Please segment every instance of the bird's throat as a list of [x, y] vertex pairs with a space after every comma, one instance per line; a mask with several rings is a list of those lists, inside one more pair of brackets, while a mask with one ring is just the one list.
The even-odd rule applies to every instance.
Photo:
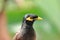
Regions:
[[24, 21], [22, 25], [22, 27], [28, 29], [32, 29], [33, 27], [33, 22], [28, 21]]

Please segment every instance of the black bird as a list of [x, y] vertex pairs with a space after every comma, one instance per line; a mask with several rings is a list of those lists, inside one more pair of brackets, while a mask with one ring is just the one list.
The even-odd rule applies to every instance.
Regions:
[[20, 31], [19, 29], [19, 33], [18, 31], [14, 37], [14, 40], [36, 40], [36, 36], [35, 32], [33, 28], [33, 24], [35, 20], [41, 20], [43, 19], [37, 16], [38, 15], [30, 14], [26, 14], [23, 19], [22, 25]]

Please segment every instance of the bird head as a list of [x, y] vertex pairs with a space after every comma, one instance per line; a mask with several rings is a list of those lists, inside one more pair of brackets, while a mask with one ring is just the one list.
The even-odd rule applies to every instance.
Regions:
[[25, 17], [26, 22], [27, 21], [34, 22], [36, 20], [42, 20], [42, 18], [34, 14], [26, 14]]
[[38, 20], [42, 20], [42, 18], [34, 14], [26, 14], [23, 19], [23, 24], [28, 24], [26, 25], [32, 26], [34, 22], [34, 21]]

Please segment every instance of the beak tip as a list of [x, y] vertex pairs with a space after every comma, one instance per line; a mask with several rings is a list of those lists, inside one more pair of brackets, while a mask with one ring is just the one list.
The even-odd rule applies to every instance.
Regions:
[[38, 18], [39, 20], [43, 20], [43, 18], [39, 17]]

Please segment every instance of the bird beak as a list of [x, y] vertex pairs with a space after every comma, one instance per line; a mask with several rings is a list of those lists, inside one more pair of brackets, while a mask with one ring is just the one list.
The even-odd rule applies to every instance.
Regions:
[[39, 17], [37, 18], [35, 19], [37, 20], [43, 20], [43, 18]]

